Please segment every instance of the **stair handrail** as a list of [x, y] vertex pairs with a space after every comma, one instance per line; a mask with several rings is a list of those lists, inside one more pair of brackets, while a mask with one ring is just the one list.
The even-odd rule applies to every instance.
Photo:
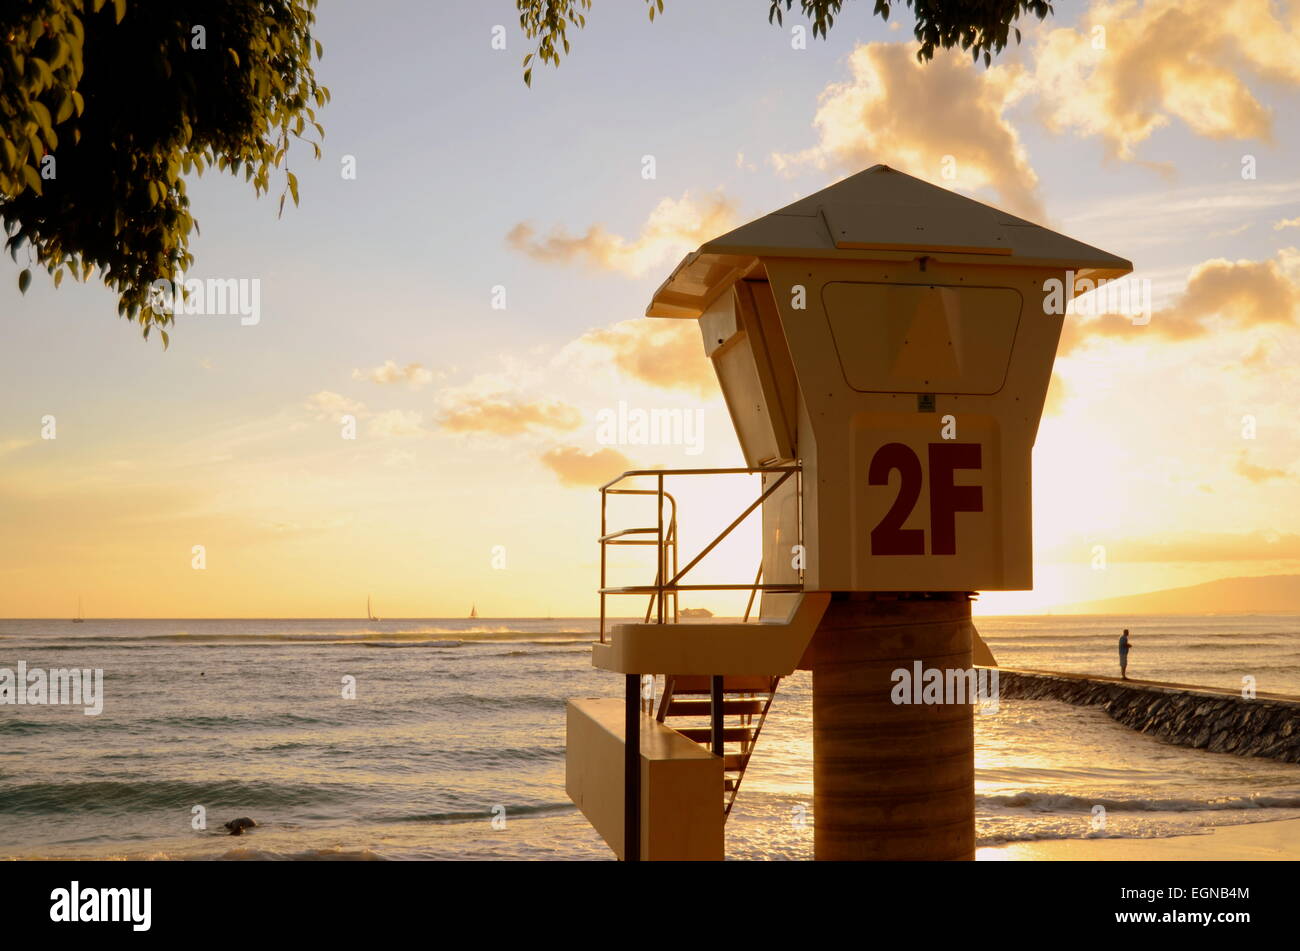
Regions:
[[[745, 467], [629, 470], [601, 485], [600, 566], [600, 604], [599, 641], [605, 644], [606, 598], [609, 594], [649, 595], [646, 624], [652, 611], [656, 611], [656, 623], [668, 623], [666, 603], [671, 598], [671, 623], [679, 622], [679, 595], [682, 590], [701, 591], [741, 590], [751, 593], [745, 614], [746, 622], [758, 591], [777, 593], [794, 593], [802, 590], [802, 583], [762, 584], [762, 565], [752, 584], [684, 585], [682, 578], [793, 476], [800, 508], [799, 540], [802, 544], [802, 467], [795, 463], [773, 466]], [[713, 539], [684, 568], [678, 569], [678, 506], [676, 498], [665, 490], [665, 477], [701, 475], [730, 475], [734, 474], [780, 474], [779, 478], [760, 493], [759, 497]], [[607, 547], [611, 545], [656, 545], [656, 568], [654, 584], [646, 586], [608, 586]], [[656, 525], [613, 532], [608, 531], [608, 499], [609, 495], [653, 495], [657, 501]], [[618, 488], [622, 481], [638, 477], [655, 477], [655, 489]], [[666, 521], [664, 511], [665, 499], [671, 507]], [[636, 539], [637, 535], [654, 537]]]

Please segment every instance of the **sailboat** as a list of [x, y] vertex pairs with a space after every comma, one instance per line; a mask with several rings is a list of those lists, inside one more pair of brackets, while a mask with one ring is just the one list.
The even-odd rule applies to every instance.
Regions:
[[72, 623], [84, 623], [84, 619], [82, 607], [82, 600], [79, 595], [78, 602], [77, 616], [72, 619]]
[[374, 615], [371, 604], [371, 596], [367, 595], [367, 617], [369, 621], [379, 621], [380, 619]]
[[472, 605], [470, 614], [469, 615], [469, 619], [477, 619], [478, 617], [476, 605]]

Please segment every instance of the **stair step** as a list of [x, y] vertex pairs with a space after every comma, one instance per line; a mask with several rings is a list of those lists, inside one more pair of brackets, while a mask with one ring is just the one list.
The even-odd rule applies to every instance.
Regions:
[[[711, 716], [711, 700], [681, 700], [673, 698], [665, 715], [669, 717], [686, 716]], [[724, 715], [760, 715], [766, 703], [765, 698], [724, 698], [722, 706]]]
[[[724, 677], [723, 689], [725, 693], [737, 692], [760, 693], [771, 693], [774, 678], [764, 675], [732, 675]], [[711, 677], [704, 675], [673, 675], [673, 694], [703, 694], [707, 695], [711, 693]]]
[[[678, 733], [702, 745], [708, 745], [712, 739], [712, 731], [710, 727], [674, 727]], [[749, 741], [754, 737], [755, 727], [724, 727], [722, 732], [724, 742], [734, 742]]]
[[728, 753], [723, 756], [724, 766], [724, 771], [744, 771], [750, 753]]

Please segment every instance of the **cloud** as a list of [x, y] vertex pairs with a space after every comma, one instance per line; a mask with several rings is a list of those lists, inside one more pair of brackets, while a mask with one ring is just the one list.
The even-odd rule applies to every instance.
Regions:
[[1235, 472], [1255, 484], [1266, 482], [1273, 479], [1289, 479], [1290, 473], [1285, 470], [1254, 465], [1247, 460], [1247, 451], [1243, 449], [1239, 453], [1235, 465]]
[[1300, 535], [1258, 531], [1251, 533], [1190, 533], [1167, 539], [1138, 539], [1112, 545], [1113, 560], [1124, 562], [1197, 562], [1266, 561], [1300, 559]]
[[1044, 416], [1059, 415], [1063, 410], [1067, 397], [1066, 387], [1060, 375], [1054, 372], [1050, 379], [1046, 394], [1043, 412]]
[[34, 444], [35, 440], [27, 439], [16, 439], [0, 441], [0, 455], [19, 450], [28, 446]]
[[337, 422], [339, 417], [345, 414], [352, 415], [360, 415], [365, 410], [365, 404], [351, 399], [331, 391], [321, 391], [311, 396], [304, 405], [319, 419]]
[[[1270, 182], [1254, 181], [1244, 188], [1239, 180], [1234, 184], [1230, 178], [1227, 182], [1146, 189], [1110, 197], [1091, 196], [1063, 221], [1063, 230], [1072, 235], [1086, 236], [1088, 242], [1100, 247], [1122, 249], [1131, 256], [1136, 249], [1167, 245], [1186, 246], [1189, 234], [1202, 235], [1221, 233], [1258, 222], [1283, 207], [1300, 203], [1300, 180]], [[1134, 221], [1143, 222], [1140, 230], [1133, 227]]]
[[610, 448], [603, 448], [591, 453], [587, 453], [576, 447], [561, 446], [552, 449], [540, 456], [541, 462], [554, 472], [562, 485], [572, 487], [589, 487], [601, 485], [623, 472], [634, 468], [632, 461], [622, 453]]
[[735, 223], [735, 208], [730, 200], [718, 193], [697, 201], [688, 192], [679, 199], [665, 198], [652, 210], [639, 236], [631, 240], [610, 233], [598, 224], [590, 226], [582, 236], [572, 236], [557, 228], [544, 238], [539, 238], [531, 224], [524, 222], [514, 225], [505, 239], [510, 247], [536, 260], [547, 263], [569, 263], [581, 261], [598, 268], [638, 277], [664, 262], [672, 262], [705, 241], [731, 229]]
[[632, 319], [586, 332], [574, 345], [579, 349], [592, 348], [601, 360], [612, 359], [615, 367], [631, 378], [656, 386], [671, 389], [686, 389], [708, 397], [716, 396], [719, 390], [711, 363], [704, 353], [697, 322], [692, 320], [648, 319]]
[[427, 435], [427, 430], [423, 427], [422, 414], [418, 412], [394, 409], [377, 414], [369, 423], [369, 434], [381, 438], [405, 437]]
[[1277, 259], [1264, 261], [1213, 259], [1198, 265], [1189, 278], [1187, 289], [1175, 307], [1192, 317], [1221, 315], [1242, 328], [1270, 323], [1290, 324], [1295, 322], [1300, 304], [1300, 287], [1283, 266], [1294, 261], [1296, 249], [1287, 249]]
[[358, 381], [367, 381], [378, 384], [390, 384], [406, 382], [414, 389], [432, 383], [434, 374], [418, 363], [412, 363], [400, 368], [391, 358], [381, 365], [367, 370], [357, 369], [352, 370], [352, 379]]
[[[1238, 533], [1218, 532], [1187, 532], [1175, 534], [1166, 533], [1114, 539], [1106, 544], [1109, 561], [1116, 563], [1154, 563], [1167, 564], [1190, 563], [1261, 562], [1300, 560], [1300, 534], [1285, 534], [1269, 530]], [[1058, 564], [1076, 563], [1090, 553], [1095, 540], [1074, 536], [1042, 553], [1045, 561]]]
[[1294, 227], [1300, 227], [1300, 215], [1294, 218], [1279, 220], [1273, 226], [1273, 230], [1278, 231]]
[[1128, 316], [1106, 315], [1086, 321], [1067, 314], [1057, 355], [1066, 356], [1092, 338], [1153, 334], [1172, 342], [1201, 337], [1211, 329], [1206, 319], [1218, 317], [1229, 329], [1241, 330], [1268, 324], [1293, 325], [1300, 321], [1300, 252], [1293, 248], [1285, 248], [1275, 258], [1261, 261], [1213, 259], [1201, 263], [1192, 270], [1184, 289], [1170, 307], [1155, 312], [1147, 325], [1135, 325]]
[[954, 51], [939, 53], [927, 65], [916, 62], [914, 44], [874, 42], [860, 45], [849, 55], [850, 79], [828, 85], [821, 94], [813, 122], [819, 137], [815, 145], [800, 152], [771, 156], [778, 171], [793, 171], [802, 166], [853, 172], [882, 161], [925, 179], [936, 180], [949, 168], [956, 174], [951, 183], [964, 191], [991, 187], [1008, 210], [1034, 219], [1045, 217], [1037, 191], [1038, 180], [1014, 126], [1003, 116], [1006, 109], [1028, 91], [1023, 68], [1013, 65], [979, 70], [968, 57]]
[[572, 431], [582, 424], [582, 415], [574, 406], [555, 400], [524, 401], [516, 397], [501, 395], [479, 395], [465, 394], [456, 397], [451, 405], [444, 411], [441, 421], [442, 428], [452, 432], [483, 432], [501, 435], [514, 435], [537, 429]]
[[1258, 100], [1248, 84], [1250, 79], [1294, 85], [1300, 83], [1300, 59], [1294, 52], [1300, 37], [1300, 17], [1285, 23], [1268, 0], [1122, 0], [1095, 2], [1081, 17], [1078, 27], [1046, 30], [1034, 48], [1033, 85], [1039, 98], [1039, 117], [1050, 130], [1102, 137], [1113, 156], [1134, 160], [1136, 147], [1156, 130], [1177, 119], [1196, 134], [1214, 139], [1272, 139], [1273, 112]]

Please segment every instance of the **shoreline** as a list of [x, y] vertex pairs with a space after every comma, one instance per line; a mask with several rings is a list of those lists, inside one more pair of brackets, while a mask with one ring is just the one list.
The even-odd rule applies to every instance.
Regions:
[[1028, 841], [981, 847], [976, 850], [976, 861], [1292, 861], [1300, 859], [1300, 817], [1211, 827], [1204, 833], [1158, 838], [1101, 838]]

